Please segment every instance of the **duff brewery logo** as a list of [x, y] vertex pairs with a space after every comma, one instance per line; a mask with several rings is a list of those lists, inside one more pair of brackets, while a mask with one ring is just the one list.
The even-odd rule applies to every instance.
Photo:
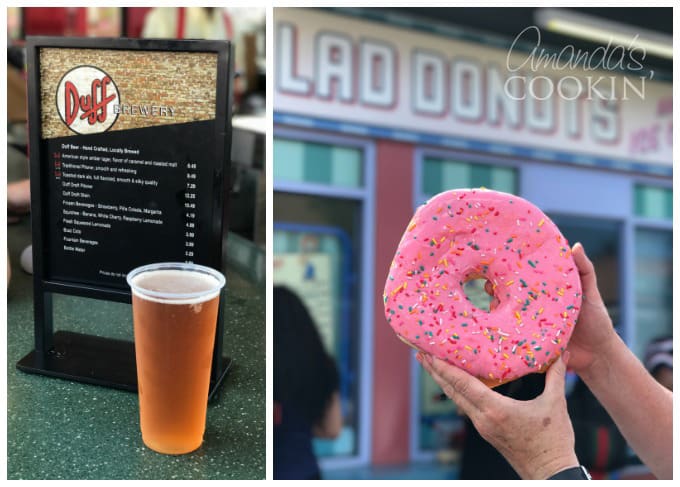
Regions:
[[79, 134], [92, 134], [107, 131], [115, 122], [119, 114], [114, 111], [114, 106], [121, 100], [118, 89], [112, 78], [102, 70], [93, 66], [79, 66], [65, 73], [58, 85], [56, 96], [57, 110], [62, 120], [69, 129]]

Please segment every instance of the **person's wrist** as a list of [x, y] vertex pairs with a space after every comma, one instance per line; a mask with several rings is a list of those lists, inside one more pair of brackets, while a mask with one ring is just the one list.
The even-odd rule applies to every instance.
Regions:
[[552, 455], [545, 451], [540, 457], [535, 458], [528, 462], [524, 469], [516, 469], [521, 478], [527, 480], [544, 480], [549, 478], [559, 472], [580, 465], [573, 449], [564, 451], [556, 452]]
[[611, 324], [609, 324], [607, 336], [598, 342], [597, 351], [594, 355], [593, 360], [588, 364], [580, 369], [574, 369], [574, 372], [587, 383], [595, 381], [599, 378], [606, 375], [609, 365], [612, 361], [612, 358], [616, 356], [616, 349], [622, 342]]
[[570, 468], [577, 467], [580, 465], [574, 451], [550, 461], [538, 468], [533, 477], [535, 479], [545, 480], [562, 471]]

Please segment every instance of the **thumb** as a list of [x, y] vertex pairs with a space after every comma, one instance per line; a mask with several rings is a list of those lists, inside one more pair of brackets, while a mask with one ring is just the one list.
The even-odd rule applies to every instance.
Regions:
[[582, 291], [587, 300], [592, 302], [596, 302], [600, 299], [595, 270], [592, 261], [587, 257], [583, 245], [579, 242], [574, 245], [572, 249], [572, 256], [578, 269], [582, 286]]
[[554, 395], [564, 396], [565, 392], [565, 377], [567, 368], [566, 363], [567, 357], [562, 356], [552, 364], [546, 373], [546, 382], [544, 392], [549, 395], [556, 396]]

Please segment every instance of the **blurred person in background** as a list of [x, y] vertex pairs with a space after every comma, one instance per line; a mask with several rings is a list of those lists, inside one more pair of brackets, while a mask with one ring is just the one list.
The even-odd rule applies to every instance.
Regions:
[[[20, 160], [22, 164], [28, 166], [27, 151], [25, 136], [27, 113], [27, 99], [23, 49], [15, 46], [9, 46], [7, 50], [7, 114], [8, 130], [7, 143], [14, 156]], [[8, 183], [7, 188], [7, 224], [17, 223], [30, 214], [30, 183], [28, 178]], [[9, 285], [11, 274], [10, 256], [7, 250], [7, 284]], [[15, 135], [17, 131], [24, 134], [21, 136]], [[5, 167], [6, 171], [12, 172], [9, 167]]]
[[313, 451], [312, 441], [313, 437], [326, 438], [336, 438], [341, 431], [342, 421], [339, 393], [339, 377], [336, 364], [324, 348], [318, 331], [308, 311], [300, 299], [287, 288], [276, 286], [273, 291], [274, 331], [274, 479], [321, 479], [318, 463]]
[[141, 37], [148, 38], [211, 39], [229, 39], [233, 36], [231, 20], [222, 9], [211, 7], [182, 7], [176, 8], [158, 7], [153, 9], [146, 15]]
[[[26, 155], [27, 151], [25, 136], [16, 138], [12, 132], [12, 127], [17, 127], [25, 131], [27, 116], [27, 97], [26, 82], [24, 70], [24, 58], [23, 49], [10, 46], [7, 51], [7, 97], [8, 144], [19, 153]], [[8, 183], [7, 200], [8, 223], [16, 223], [30, 212], [30, 200], [29, 179]], [[28, 158], [23, 158], [22, 163], [28, 165]]]
[[587, 468], [593, 479], [606, 479], [610, 473], [625, 466], [631, 462], [633, 458], [625, 440], [613, 420], [582, 379], [577, 379], [572, 392], [567, 396], [567, 408], [574, 430], [576, 455], [580, 462]]
[[23, 217], [28, 215], [30, 211], [30, 183], [28, 179], [10, 183], [7, 185], [7, 223], [10, 224], [19, 222]]
[[669, 390], [673, 392], [673, 341], [671, 336], [656, 339], [649, 343], [646, 350], [644, 362], [646, 368], [658, 382]]

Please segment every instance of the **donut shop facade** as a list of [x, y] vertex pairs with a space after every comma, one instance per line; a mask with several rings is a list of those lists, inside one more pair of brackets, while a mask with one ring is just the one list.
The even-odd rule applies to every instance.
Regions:
[[335, 441], [319, 440], [315, 446], [326, 475], [349, 468], [433, 461], [463, 424], [451, 402], [440, 400], [438, 389], [416, 362], [412, 351], [398, 340], [384, 318], [382, 290], [395, 249], [415, 208], [433, 195], [448, 189], [481, 186], [520, 195], [538, 206], [555, 221], [570, 242], [581, 241], [596, 267], [601, 292], [619, 333], [640, 357], [649, 340], [672, 333], [672, 84], [657, 73], [651, 81], [645, 71], [587, 71], [577, 67], [560, 71], [547, 66], [535, 69], [525, 59], [531, 48], [451, 26], [435, 26], [415, 20], [364, 12], [305, 9], [276, 9], [274, 20], [275, 69], [274, 104], [274, 283], [294, 289], [307, 305], [329, 352], [335, 357], [340, 372], [344, 425], [342, 434]]

